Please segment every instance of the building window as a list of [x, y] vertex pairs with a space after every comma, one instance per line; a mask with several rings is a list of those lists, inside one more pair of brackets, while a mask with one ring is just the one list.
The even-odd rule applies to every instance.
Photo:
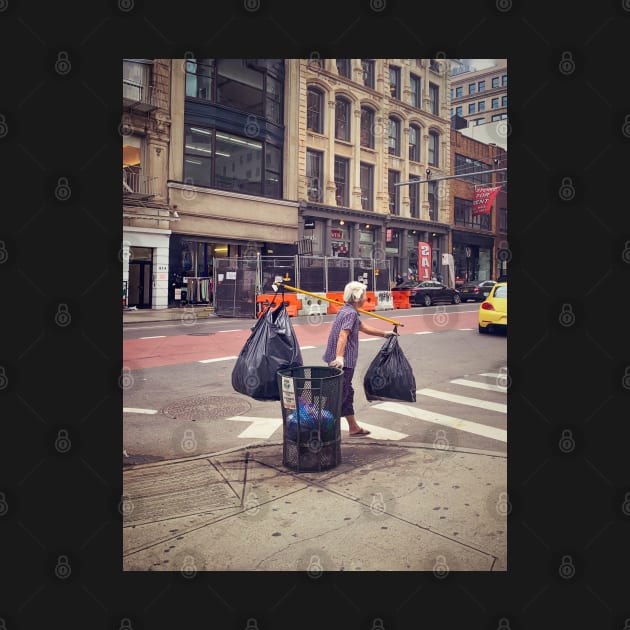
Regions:
[[419, 199], [419, 184], [409, 184], [408, 188], [410, 207], [410, 216], [414, 218], [420, 218]]
[[459, 86], [461, 87], [456, 87], [455, 92], [455, 97], [458, 98], [463, 96], [463, 87]]
[[457, 106], [456, 109], [456, 115], [461, 117], [462, 115], [463, 117], [463, 106]]
[[476, 125], [484, 124], [485, 120], [484, 118], [478, 118], [473, 120], [473, 126], [478, 126]]
[[499, 99], [497, 98], [492, 98], [491, 101], [491, 108], [494, 109], [498, 108], [499, 106]]
[[216, 101], [232, 109], [246, 111], [250, 114], [263, 116], [264, 97], [263, 99], [264, 73], [249, 66], [248, 61], [244, 59], [217, 59], [216, 64]]
[[218, 103], [231, 109], [245, 112], [249, 115], [261, 116], [277, 124], [282, 124], [283, 84], [281, 78], [274, 78], [266, 69], [255, 66], [252, 60], [242, 59], [187, 59], [185, 63], [185, 83], [186, 97], [205, 100]]
[[362, 209], [372, 211], [373, 209], [373, 174], [374, 168], [372, 165], [361, 163], [360, 166], [360, 176], [361, 198], [361, 205]]
[[388, 185], [389, 207], [389, 212], [394, 215], [399, 215], [399, 201], [400, 197], [399, 186], [394, 185], [400, 181], [400, 172], [389, 169], [388, 172]]
[[400, 156], [400, 121], [393, 117], [389, 117], [389, 128], [388, 149], [388, 153], [396, 156]]
[[430, 181], [428, 185], [429, 220], [433, 221], [438, 221], [438, 182], [434, 182]]
[[131, 135], [124, 135], [123, 140], [123, 192], [130, 193], [143, 193], [153, 194], [156, 192], [153, 188], [156, 178], [149, 180], [145, 177], [142, 169], [143, 141], [139, 136]]
[[338, 75], [347, 78], [351, 79], [351, 59], [336, 59], [336, 64]]
[[469, 103], [468, 108], [468, 114], [474, 114], [475, 112], [475, 103]]
[[374, 60], [368, 59], [361, 59], [362, 69], [362, 74], [363, 82], [364, 86], [373, 89], [375, 85], [374, 80]]
[[435, 84], [429, 82], [429, 89], [430, 109], [431, 113], [435, 115], [439, 115], [439, 87]]
[[434, 131], [429, 131], [428, 148], [428, 163], [433, 166], [439, 166], [439, 134]]
[[507, 79], [508, 79], [507, 75], [502, 75], [501, 79], [501, 83], [502, 87], [506, 87], [507, 85]]
[[212, 178], [213, 154], [213, 132], [210, 130], [186, 125], [184, 154], [184, 181], [199, 186], [211, 187], [213, 183]]
[[421, 108], [421, 81], [420, 77], [410, 73], [410, 104], [414, 107]]
[[477, 103], [478, 107], [478, 112], [486, 111], [485, 110], [485, 101], [480, 101]]
[[474, 94], [476, 91], [476, 84], [474, 83], [470, 83], [468, 86], [469, 90], [469, 94]]
[[349, 192], [349, 159], [339, 157], [335, 157], [334, 166], [334, 177], [336, 189], [335, 197], [337, 206], [349, 207], [349, 202], [348, 194]]
[[[184, 183], [214, 188], [247, 194], [276, 198], [281, 198], [282, 149], [277, 146], [218, 130], [185, 124], [184, 170]], [[248, 153], [255, 164], [265, 165], [264, 169], [241, 168], [241, 164], [246, 164]]]
[[345, 98], [338, 96], [335, 100], [335, 138], [339, 140], [350, 141], [350, 102]]
[[186, 97], [197, 98], [208, 100], [214, 100], [213, 86], [214, 74], [214, 63], [213, 59], [188, 59], [185, 64], [186, 74]]
[[502, 107], [507, 107], [507, 96], [503, 96], [501, 102]]
[[307, 91], [307, 129], [321, 134], [323, 130], [323, 93], [319, 90], [315, 88], [309, 88]]
[[[484, 173], [491, 169], [490, 165], [463, 155], [455, 153], [455, 175], [467, 175], [464, 179], [468, 182], [475, 185], [490, 185], [492, 182], [491, 174]], [[471, 176], [472, 173], [476, 174]]]
[[478, 82], [478, 91], [481, 92], [485, 91], [486, 85], [486, 84], [485, 80], [482, 80]]
[[400, 100], [401, 89], [400, 80], [400, 68], [395, 66], [389, 66], [390, 92], [390, 97]]
[[318, 152], [307, 149], [306, 160], [307, 197], [309, 201], [315, 202], [319, 202], [323, 201], [322, 178], [323, 153]]
[[417, 162], [420, 162], [420, 136], [421, 132], [419, 126], [412, 124], [409, 128], [409, 160]]
[[491, 81], [491, 84], [492, 88], [499, 88], [499, 77], [493, 77]]
[[366, 107], [361, 107], [360, 132], [360, 144], [365, 147], [374, 148], [374, 111]]
[[495, 121], [502, 120], [507, 118], [507, 114], [503, 113], [505, 114], [498, 114], [492, 115], [491, 120], [491, 121]]

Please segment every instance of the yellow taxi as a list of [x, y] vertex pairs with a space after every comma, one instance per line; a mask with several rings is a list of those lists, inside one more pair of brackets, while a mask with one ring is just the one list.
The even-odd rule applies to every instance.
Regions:
[[478, 319], [478, 332], [484, 334], [498, 330], [507, 331], [507, 282], [497, 282], [491, 289], [487, 297], [480, 305]]

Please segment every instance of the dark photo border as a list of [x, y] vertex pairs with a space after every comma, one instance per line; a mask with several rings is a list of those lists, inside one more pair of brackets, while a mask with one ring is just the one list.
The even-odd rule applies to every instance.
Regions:
[[[0, 101], [0, 150], [5, 198], [0, 218], [0, 275], [3, 293], [3, 338], [0, 347], [0, 412], [3, 432], [0, 457], [0, 552], [3, 587], [0, 593], [0, 629], [36, 628], [46, 624], [64, 629], [233, 628], [306, 628], [383, 629], [421, 627], [512, 629], [573, 627], [626, 628], [630, 626], [624, 570], [629, 562], [630, 482], [626, 455], [630, 368], [624, 291], [630, 277], [630, 217], [620, 190], [627, 179], [630, 111], [620, 45], [630, 36], [630, 3], [624, 0], [583, 9], [567, 4], [551, 14], [546, 5], [503, 0], [454, 6], [438, 2], [430, 6], [395, 0], [311, 4], [256, 0], [206, 5], [158, 5], [140, 0], [39, 5], [0, 0], [0, 45], [4, 83]], [[208, 573], [187, 581], [177, 574], [123, 573], [121, 563], [122, 324], [121, 317], [120, 77], [122, 57], [183, 58], [189, 50], [210, 57], [334, 57], [507, 58], [509, 79], [509, 206], [510, 304], [508, 420], [508, 572], [450, 574], [444, 581], [423, 573], [329, 574], [315, 585], [306, 574]]]

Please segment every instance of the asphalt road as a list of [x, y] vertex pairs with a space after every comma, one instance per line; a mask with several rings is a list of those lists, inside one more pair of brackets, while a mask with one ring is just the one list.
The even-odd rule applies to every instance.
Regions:
[[[178, 321], [125, 324], [123, 332], [123, 448], [135, 462], [171, 459], [218, 452], [235, 447], [282, 439], [280, 401], [257, 401], [234, 391], [231, 385], [231, 375], [236, 359], [250, 333], [255, 320], [212, 318], [192, 322]], [[417, 388], [416, 402], [367, 402], [363, 389], [363, 375], [384, 341], [380, 338], [361, 335], [359, 361], [353, 382], [357, 420], [379, 439], [440, 444], [452, 449], [473, 448], [505, 453], [507, 449], [507, 339], [505, 335], [480, 335], [477, 330], [478, 303], [376, 312], [399, 322], [400, 344], [413, 369]], [[333, 315], [291, 318], [301, 349], [304, 365], [323, 365], [322, 356]], [[363, 316], [374, 327], [390, 330], [392, 325], [380, 320]], [[367, 440], [371, 438], [347, 438], [347, 424], [342, 418], [342, 439]]]

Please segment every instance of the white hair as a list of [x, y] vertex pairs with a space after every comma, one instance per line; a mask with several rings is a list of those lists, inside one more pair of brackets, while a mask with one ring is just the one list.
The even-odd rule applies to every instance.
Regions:
[[353, 281], [348, 283], [345, 287], [344, 292], [344, 303], [351, 303], [360, 301], [366, 293], [366, 286], [361, 282]]

